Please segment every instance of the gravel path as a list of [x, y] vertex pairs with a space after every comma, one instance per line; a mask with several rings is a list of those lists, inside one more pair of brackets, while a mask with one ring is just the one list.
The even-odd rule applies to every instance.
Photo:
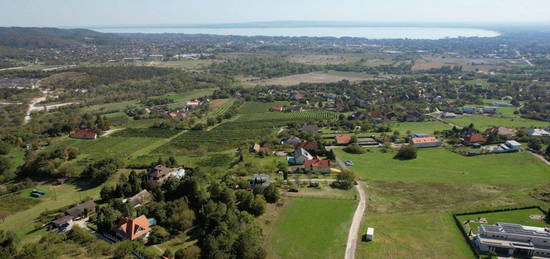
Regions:
[[351, 226], [349, 231], [346, 249], [345, 255], [345, 259], [354, 259], [355, 257], [357, 243], [359, 235], [360, 224], [366, 208], [366, 196], [362, 185], [359, 182], [355, 187], [359, 193], [360, 199], [358, 206], [355, 212]]

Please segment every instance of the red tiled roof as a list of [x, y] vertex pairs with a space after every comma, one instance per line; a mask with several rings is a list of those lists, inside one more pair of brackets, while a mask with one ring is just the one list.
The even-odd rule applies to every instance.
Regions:
[[349, 135], [339, 135], [335, 137], [336, 143], [340, 145], [345, 145], [350, 143], [352, 139], [353, 138]]
[[120, 224], [117, 226], [116, 231], [121, 235], [129, 239], [130, 240], [134, 240], [149, 232], [151, 229], [147, 218], [144, 214], [134, 219], [126, 218], [128, 217], [122, 219]]
[[97, 137], [97, 134], [91, 129], [79, 129], [77, 130], [76, 130], [69, 135], [72, 138], [88, 138], [92, 139]]
[[277, 106], [273, 106], [272, 105], [271, 110], [283, 110], [284, 108], [285, 107], [281, 106], [275, 105]]
[[296, 148], [302, 148], [308, 150], [317, 150], [318, 148], [318, 144], [315, 142], [305, 141], [295, 145]]
[[316, 158], [312, 160], [306, 160], [304, 164], [304, 168], [312, 168], [310, 167], [319, 168], [330, 168], [330, 160], [321, 160], [318, 158]]
[[470, 134], [465, 137], [465, 140], [470, 143], [482, 143], [486, 141], [487, 139], [480, 134], [478, 133], [472, 133], [474, 134]]
[[420, 137], [414, 138], [412, 139], [412, 143], [415, 144], [430, 143], [439, 142], [436, 137], [431, 136], [433, 137]]
[[267, 147], [263, 146], [265, 147], [260, 147], [259, 151], [261, 151], [268, 152], [270, 150], [269, 147]]

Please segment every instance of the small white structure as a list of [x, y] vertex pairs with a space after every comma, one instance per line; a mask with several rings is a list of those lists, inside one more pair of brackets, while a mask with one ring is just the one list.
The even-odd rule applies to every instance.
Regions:
[[370, 226], [367, 230], [366, 239], [368, 241], [373, 241], [374, 235], [374, 228], [370, 228]]
[[535, 129], [528, 129], [527, 131], [529, 136], [532, 137], [550, 137], [550, 132], [547, 131], [543, 129], [533, 128]]

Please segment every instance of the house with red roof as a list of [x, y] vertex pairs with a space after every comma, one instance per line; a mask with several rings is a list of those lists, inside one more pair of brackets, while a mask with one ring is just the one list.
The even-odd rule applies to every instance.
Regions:
[[270, 111], [277, 112], [283, 112], [284, 110], [284, 106], [276, 105], [274, 107], [273, 105], [270, 109]]
[[353, 138], [349, 135], [345, 134], [343, 135], [339, 135], [335, 137], [335, 141], [336, 145], [347, 145], [351, 143], [352, 139]]
[[150, 220], [144, 215], [142, 215], [134, 219], [132, 219], [127, 217], [123, 218], [119, 224], [115, 226], [115, 232], [117, 237], [122, 239], [135, 240], [141, 238], [147, 237], [148, 233], [151, 231], [151, 227]]
[[466, 145], [481, 144], [486, 142], [488, 140], [479, 133], [472, 133], [467, 135], [464, 138], [464, 144]]
[[427, 136], [429, 137], [413, 137], [411, 140], [411, 144], [418, 148], [438, 147], [442, 145], [442, 144], [437, 138], [432, 136]]
[[320, 157], [314, 157], [316, 158], [310, 160], [306, 160], [303, 166], [303, 167], [306, 172], [317, 173], [329, 173], [330, 171], [331, 164], [330, 160], [325, 160], [318, 158]]
[[308, 151], [314, 151], [318, 149], [319, 148], [317, 143], [315, 142], [308, 141], [304, 141], [304, 142], [299, 143], [294, 146], [297, 148], [302, 148]]
[[97, 137], [97, 133], [91, 129], [87, 129], [78, 129], [71, 133], [70, 133], [69, 137], [71, 138], [82, 139], [96, 139]]

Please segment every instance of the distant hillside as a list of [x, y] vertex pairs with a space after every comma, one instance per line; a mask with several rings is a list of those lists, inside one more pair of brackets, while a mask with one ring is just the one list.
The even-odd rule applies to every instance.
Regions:
[[0, 27], [0, 46], [5, 46], [15, 48], [48, 48], [71, 47], [76, 47], [92, 43], [98, 45], [108, 45], [122, 42], [118, 36], [111, 34], [106, 34], [84, 29], [68, 29], [46, 28], [33, 28], [11, 27]]

